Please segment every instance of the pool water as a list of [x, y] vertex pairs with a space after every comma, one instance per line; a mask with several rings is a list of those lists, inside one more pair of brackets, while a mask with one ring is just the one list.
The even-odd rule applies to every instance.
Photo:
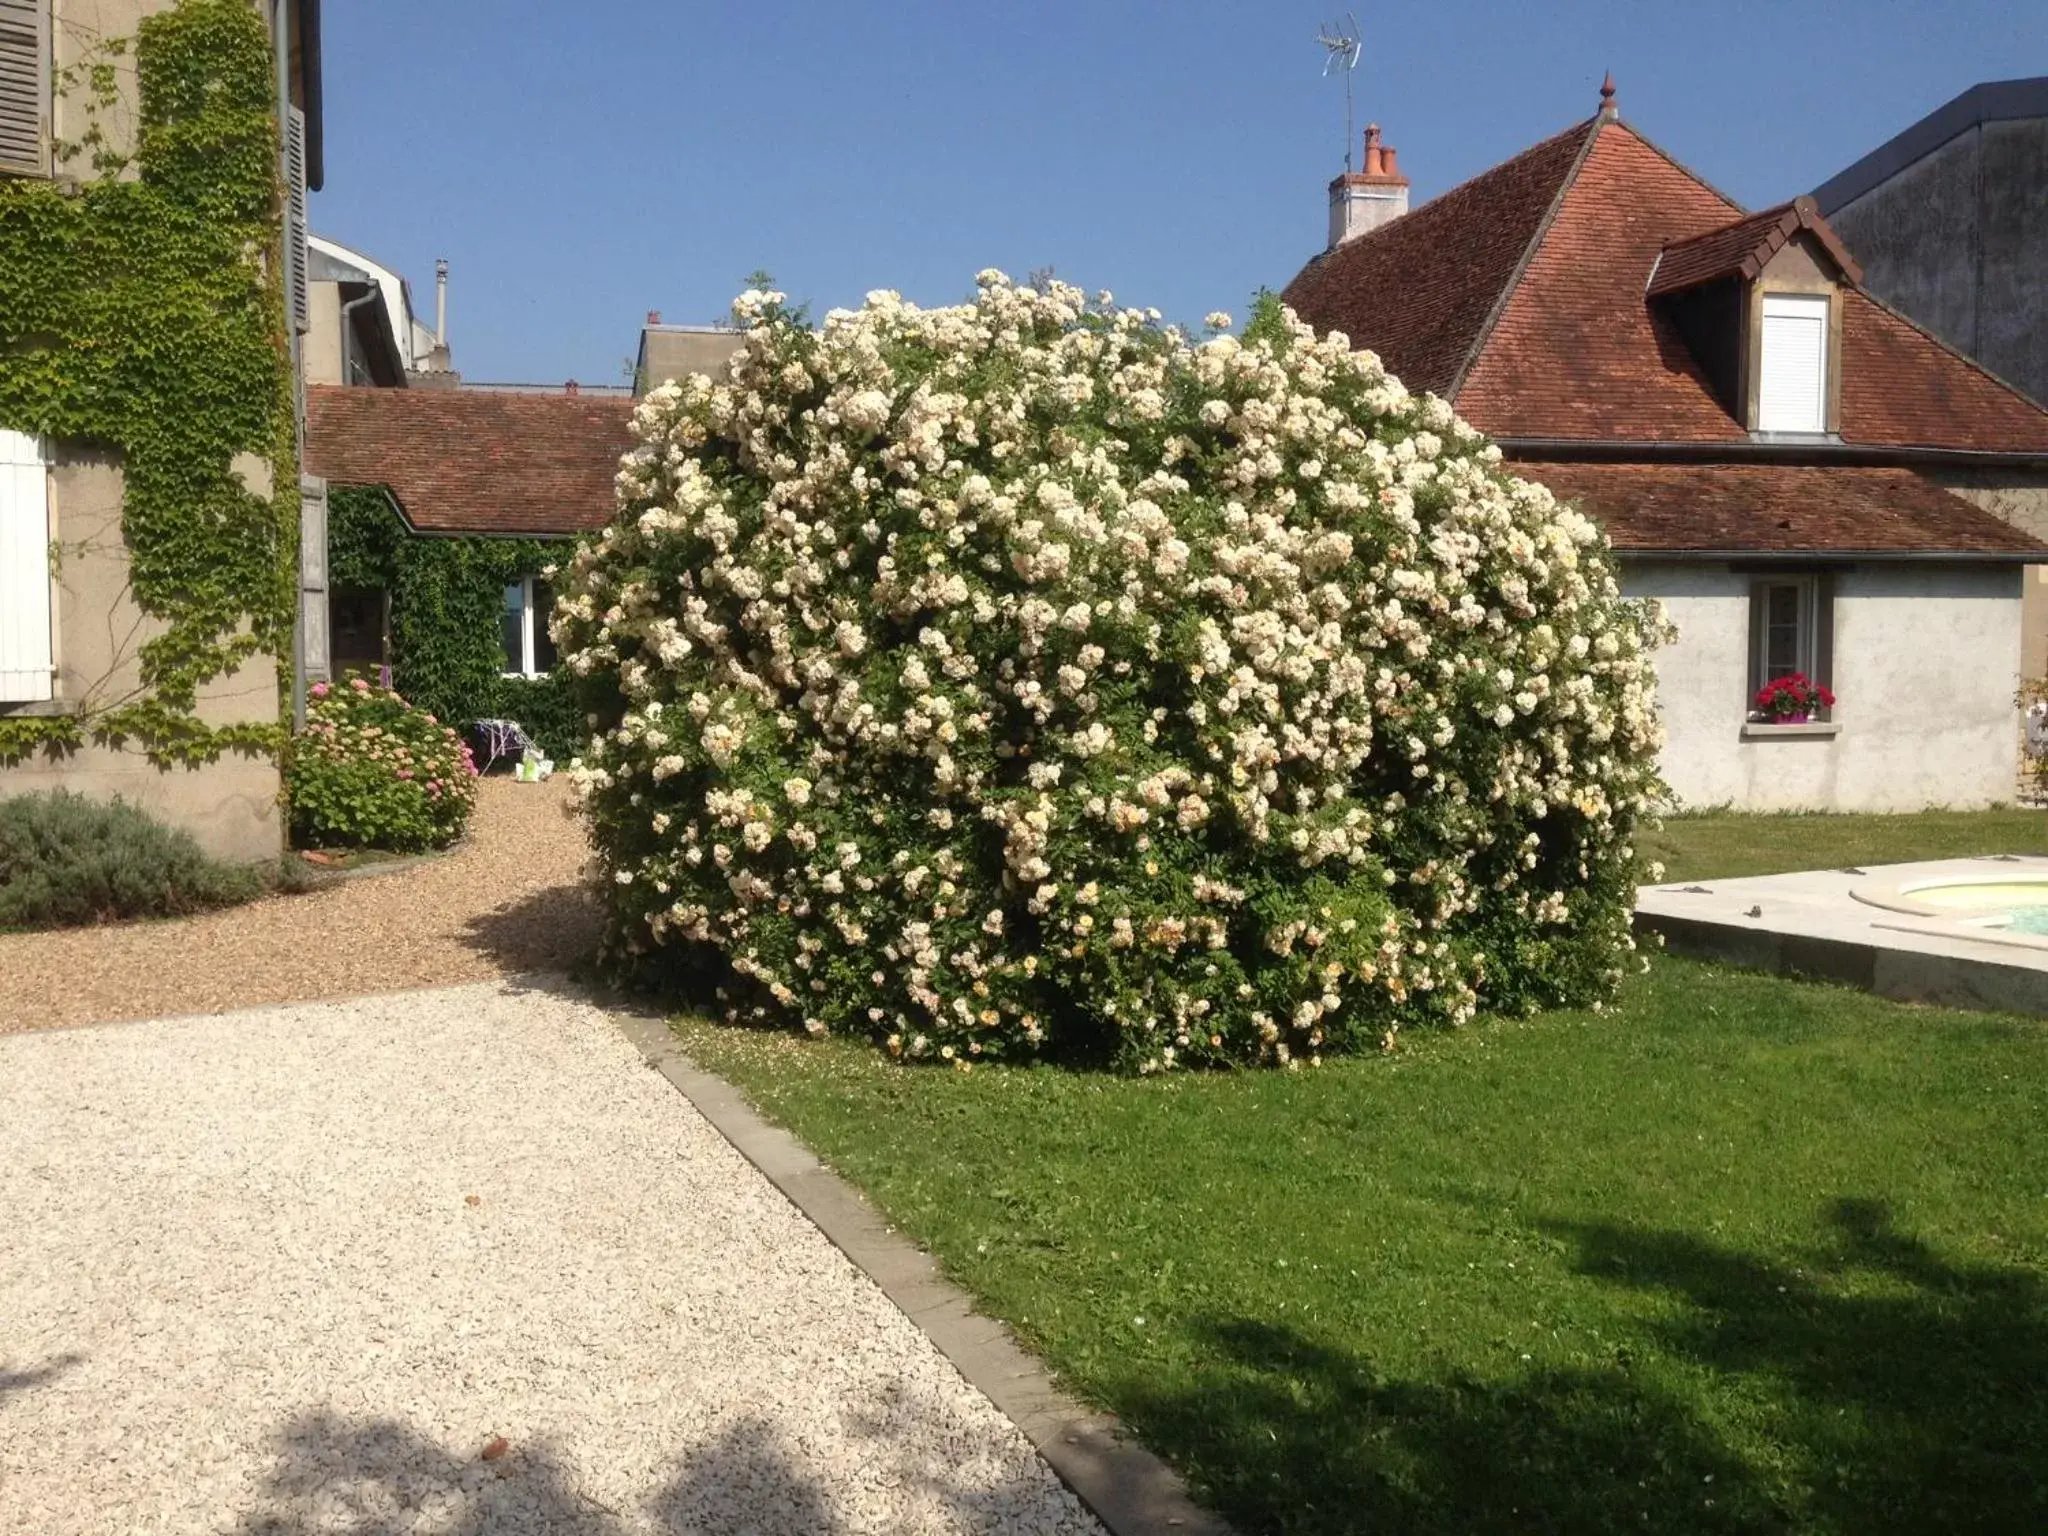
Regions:
[[1909, 888], [1902, 893], [1917, 902], [1962, 916], [1991, 920], [1991, 924], [2011, 932], [2048, 937], [2048, 881], [1963, 882]]

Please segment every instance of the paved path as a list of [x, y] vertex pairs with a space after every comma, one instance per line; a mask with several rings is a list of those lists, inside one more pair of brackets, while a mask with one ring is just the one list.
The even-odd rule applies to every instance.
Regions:
[[107, 1532], [467, 1536], [992, 1531], [1082, 1536], [1098, 1529], [1005, 1419], [623, 1040], [612, 1020], [567, 996], [497, 983], [221, 1016], [0, 1037], [0, 1530], [48, 1536]]

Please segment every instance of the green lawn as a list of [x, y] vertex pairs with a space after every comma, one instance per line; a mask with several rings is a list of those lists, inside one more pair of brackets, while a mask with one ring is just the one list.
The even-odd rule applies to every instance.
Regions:
[[958, 1073], [891, 1066], [862, 1046], [680, 1024], [686, 1046], [855, 1181], [1052, 1364], [1071, 1389], [1116, 1411], [1246, 1532], [2048, 1531], [2048, 1025], [1904, 1007], [1848, 992], [1661, 959], [1617, 1011], [1480, 1024], [1316, 1071], [1127, 1080], [1041, 1068]]
[[1664, 863], [1667, 881], [1683, 881], [2004, 853], [2048, 853], [2048, 810], [2003, 809], [1977, 812], [1933, 811], [1908, 814], [1756, 814], [1713, 812], [1671, 817], [1660, 831], [1642, 839], [1643, 857]]

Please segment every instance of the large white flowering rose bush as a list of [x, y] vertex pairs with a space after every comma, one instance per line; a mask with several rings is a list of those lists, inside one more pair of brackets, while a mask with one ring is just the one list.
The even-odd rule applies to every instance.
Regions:
[[642, 973], [709, 964], [731, 1015], [871, 1035], [895, 1053], [963, 1062], [1075, 1049], [1142, 1069], [1215, 1062], [1294, 1063], [1390, 1038], [1404, 1024], [1605, 997], [1627, 958], [1635, 825], [1657, 793], [1652, 616], [1621, 597], [1600, 533], [1544, 490], [1503, 473], [1497, 452], [1436, 398], [1411, 396], [1376, 360], [1268, 305], [1247, 336], [1194, 342], [1142, 312], [1054, 283], [1025, 288], [986, 272], [972, 304], [925, 311], [884, 292], [812, 329], [759, 290], [736, 301], [744, 344], [727, 383], [695, 377], [648, 394], [620, 477], [621, 513], [564, 572], [554, 630], [595, 732], [576, 775], [609, 898], [608, 954]]

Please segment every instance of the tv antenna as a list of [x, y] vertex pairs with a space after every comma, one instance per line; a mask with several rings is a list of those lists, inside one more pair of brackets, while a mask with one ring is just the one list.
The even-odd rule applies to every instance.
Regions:
[[1354, 14], [1347, 12], [1343, 23], [1326, 22], [1316, 41], [1327, 51], [1323, 73], [1326, 78], [1334, 71], [1341, 71], [1344, 83], [1346, 108], [1345, 151], [1345, 172], [1351, 173], [1354, 135], [1352, 77], [1360, 60], [1362, 49], [1361, 35]]

